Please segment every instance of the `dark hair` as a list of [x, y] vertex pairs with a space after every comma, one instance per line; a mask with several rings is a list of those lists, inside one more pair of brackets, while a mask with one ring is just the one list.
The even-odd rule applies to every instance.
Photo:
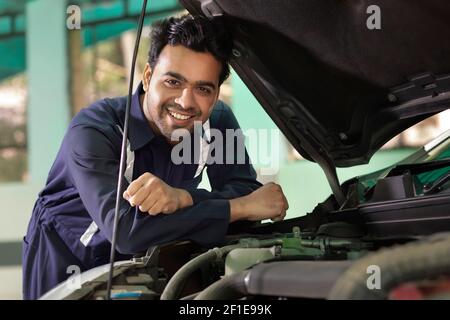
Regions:
[[232, 40], [221, 21], [217, 19], [210, 20], [199, 16], [184, 15], [178, 18], [173, 17], [159, 21], [153, 25], [151, 33], [151, 42], [148, 61], [152, 69], [154, 68], [161, 52], [166, 45], [182, 45], [192, 50], [199, 52], [210, 52], [216, 59], [222, 63], [222, 70], [219, 76], [219, 86], [228, 78], [230, 72], [229, 63], [232, 47]]

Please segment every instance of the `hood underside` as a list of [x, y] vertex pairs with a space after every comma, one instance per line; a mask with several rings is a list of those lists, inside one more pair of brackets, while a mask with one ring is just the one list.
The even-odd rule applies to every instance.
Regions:
[[[408, 0], [343, 1], [283, 0], [274, 1], [258, 0], [179, 0], [191, 14], [223, 19], [234, 38], [234, 45], [232, 66], [259, 101], [268, 114], [294, 146], [305, 158], [317, 162], [323, 167], [349, 166], [367, 163], [374, 152], [393, 137], [407, 128], [450, 107], [450, 2], [443, 0], [416, 1]], [[378, 26], [382, 29], [369, 29]]]

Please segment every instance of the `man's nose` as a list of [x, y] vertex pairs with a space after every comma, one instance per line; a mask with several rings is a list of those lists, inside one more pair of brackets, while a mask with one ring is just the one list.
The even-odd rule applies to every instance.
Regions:
[[191, 88], [184, 88], [181, 92], [180, 96], [175, 99], [175, 103], [179, 104], [183, 109], [187, 109], [194, 108], [195, 106], [195, 99], [193, 91]]

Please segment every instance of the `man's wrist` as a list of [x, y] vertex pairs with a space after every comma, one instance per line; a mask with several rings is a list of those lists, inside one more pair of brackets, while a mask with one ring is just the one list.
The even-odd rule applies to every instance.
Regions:
[[190, 194], [190, 193], [183, 189], [177, 189], [178, 194], [179, 198], [179, 209], [180, 209], [194, 205], [193, 204], [193, 200], [191, 195]]
[[230, 222], [233, 222], [239, 220], [243, 220], [247, 218], [247, 215], [245, 207], [245, 201], [242, 200], [242, 198], [235, 198], [237, 199], [233, 199], [229, 200], [230, 204]]

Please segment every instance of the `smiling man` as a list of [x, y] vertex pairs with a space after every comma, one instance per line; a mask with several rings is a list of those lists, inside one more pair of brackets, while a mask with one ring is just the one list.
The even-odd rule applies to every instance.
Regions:
[[[261, 186], [245, 151], [245, 163], [209, 164], [207, 172], [213, 191], [198, 189], [204, 166], [195, 161], [188, 164], [176, 164], [171, 160], [172, 147], [179, 142], [171, 139], [178, 128], [193, 133], [194, 122], [200, 122], [205, 129], [214, 128], [223, 132], [227, 129], [240, 129], [229, 107], [218, 99], [220, 86], [229, 74], [228, 59], [232, 44], [219, 23], [189, 16], [170, 18], [155, 25], [152, 31], [149, 58], [141, 83], [132, 98], [127, 152], [126, 187], [120, 206], [119, 231], [117, 235], [117, 260], [127, 259], [153, 245], [178, 240], [190, 240], [208, 247], [223, 243], [230, 222], [241, 220], [284, 219], [288, 205], [280, 187], [272, 183]], [[47, 182], [35, 205], [24, 242], [23, 261], [23, 291], [25, 299], [35, 299], [70, 276], [69, 270], [84, 271], [108, 262], [112, 236], [114, 212], [126, 97], [101, 100], [82, 110], [71, 122], [55, 161], [50, 171]], [[228, 150], [224, 143], [224, 154]]]

